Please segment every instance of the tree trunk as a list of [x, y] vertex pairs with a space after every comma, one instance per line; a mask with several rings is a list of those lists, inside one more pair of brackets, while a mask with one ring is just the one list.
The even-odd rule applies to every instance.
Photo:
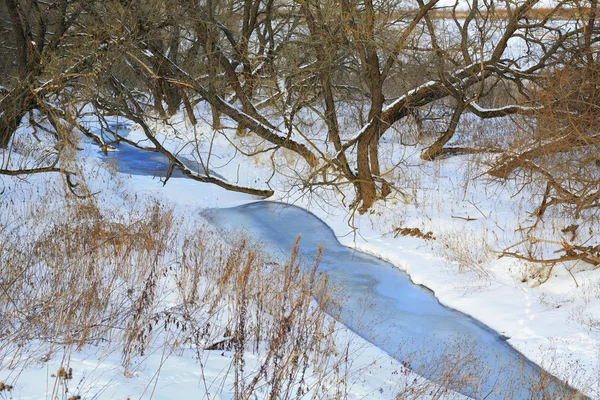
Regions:
[[221, 120], [221, 115], [217, 108], [213, 105], [211, 104], [212, 124], [212, 128], [216, 130], [221, 128], [222, 127]]
[[362, 204], [360, 212], [364, 212], [370, 208], [373, 205], [377, 198], [375, 183], [372, 176], [369, 159], [369, 153], [370, 141], [362, 138], [358, 141], [357, 150], [357, 159], [358, 179], [359, 181]]
[[381, 175], [380, 166], [378, 158], [378, 135], [374, 135], [371, 139], [369, 145], [369, 156], [371, 169], [371, 173], [375, 176], [379, 177]]
[[22, 119], [32, 107], [31, 101], [26, 90], [17, 90], [15, 89], [6, 96], [0, 104], [0, 148], [8, 148], [10, 140], [19, 126]]
[[442, 154], [444, 149], [444, 145], [448, 143], [453, 137], [465, 107], [464, 103], [460, 100], [453, 114], [449, 125], [445, 132], [426, 150], [420, 156], [422, 160], [428, 161], [432, 161]]
[[153, 105], [155, 113], [157, 113], [161, 119], [166, 119], [167, 115], [165, 111], [162, 103], [162, 99], [163, 97], [161, 87], [158, 81], [156, 81], [155, 84], [153, 92]]
[[8, 148], [10, 140], [19, 126], [22, 119], [25, 115], [27, 111], [25, 110], [21, 110], [12, 117], [10, 117], [8, 113], [3, 113], [0, 117], [0, 148], [4, 149]]
[[182, 97], [179, 89], [170, 84], [165, 83], [164, 92], [167, 94], [166, 99], [168, 108], [167, 113], [169, 117], [174, 115], [178, 112], [182, 102]]
[[197, 124], [197, 120], [194, 114], [194, 111], [190, 101], [188, 97], [185, 92], [182, 91], [181, 95], [186, 111], [189, 120], [192, 125], [196, 125]]
[[318, 62], [319, 76], [322, 87], [325, 111], [324, 117], [328, 128], [327, 140], [332, 143], [337, 153], [336, 157], [343, 174], [350, 183], [356, 178], [350, 167], [345, 153], [342, 148], [342, 143], [340, 135], [332, 83], [331, 74], [332, 67], [331, 62], [337, 50], [335, 46], [328, 46], [320, 40], [320, 28], [309, 8], [307, 3], [303, 3], [302, 8], [307, 20], [309, 30], [314, 39], [316, 54]]
[[14, 133], [14, 129], [12, 129], [10, 122], [3, 114], [0, 118], [0, 149], [7, 149], [10, 139]]
[[378, 156], [378, 149], [379, 135], [374, 135], [369, 144], [369, 157], [371, 165], [371, 173], [378, 178], [381, 183], [381, 197], [384, 198], [388, 196], [391, 192], [391, 187], [389, 183], [385, 179], [381, 177], [381, 171]]

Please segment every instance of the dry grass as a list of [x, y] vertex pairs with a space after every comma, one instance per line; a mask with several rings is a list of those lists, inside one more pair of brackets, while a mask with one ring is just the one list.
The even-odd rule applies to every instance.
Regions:
[[[324, 311], [332, 312], [335, 307], [330, 297], [326, 279], [318, 276], [316, 269], [318, 264], [303, 268], [298, 257], [298, 241], [294, 246], [289, 259], [282, 264], [268, 260], [253, 247], [248, 239], [240, 238], [228, 245], [214, 243], [214, 237], [202, 230], [184, 244], [182, 262], [175, 279], [180, 297], [186, 300], [184, 304], [184, 314], [197, 313], [199, 305], [203, 310], [199, 317], [222, 322], [212, 325], [206, 320], [199, 325], [194, 322], [194, 331], [185, 339], [191, 341], [198, 352], [205, 350], [216, 350], [232, 352], [235, 398], [248, 398], [260, 388], [260, 393], [267, 398], [286, 398], [293, 395], [300, 397], [317, 389], [316, 382], [322, 382], [335, 376], [334, 371], [344, 359], [335, 352], [334, 331], [335, 323]], [[250, 368], [247, 364], [248, 353], [264, 354], [259, 367]], [[216, 252], [219, 262], [212, 262]], [[336, 384], [323, 386], [336, 389]]]
[[[236, 399], [347, 398], [352, 394], [352, 379], [361, 373], [353, 370], [352, 351], [337, 340], [335, 320], [327, 315], [336, 313], [335, 291], [317, 271], [318, 260], [312, 265], [304, 265], [298, 255], [298, 241], [286, 261], [275, 260], [258, 250], [262, 247], [246, 236], [232, 235], [225, 240], [208, 225], [191, 228], [197, 221], [188, 223], [172, 209], [154, 200], [138, 202], [126, 210], [100, 208], [93, 199], [81, 200], [69, 197], [59, 201], [43, 197], [40, 204], [52, 204], [61, 212], [50, 212], [49, 208], [25, 207], [9, 222], [4, 220], [0, 229], [0, 345], [1, 372], [9, 372], [9, 379], [4, 379], [5, 387], [15, 386], [21, 369], [53, 359], [62, 359], [59, 369], [51, 371], [52, 398], [75, 399], [84, 394], [73, 378], [70, 356], [81, 349], [102, 349], [103, 355], [120, 354], [125, 373], [132, 375], [140, 360], [160, 348], [164, 357], [194, 352], [203, 377], [200, 390], [230, 384]], [[405, 367], [397, 372], [398, 399], [445, 398], [452, 390], [477, 386], [477, 355], [465, 350], [463, 357], [428, 361], [435, 375], [444, 377], [442, 386], [415, 378]], [[230, 366], [217, 378], [207, 373], [209, 354], [226, 354]], [[414, 360], [421, 362], [427, 354], [414, 354]], [[159, 369], [153, 379], [159, 381]]]
[[486, 267], [496, 256], [493, 248], [489, 243], [485, 235], [464, 229], [455, 228], [442, 234], [438, 234], [437, 238], [440, 245], [436, 249], [442, 257], [458, 267], [459, 272], [469, 271], [474, 272], [480, 276], [489, 276], [489, 272]]
[[[26, 207], [16, 223], [6, 223], [1, 227], [0, 252], [0, 359], [4, 360], [0, 370], [11, 372], [13, 386], [21, 369], [63, 355], [62, 371], [69, 371], [69, 355], [85, 348], [101, 348], [105, 355], [120, 352], [125, 374], [131, 374], [137, 361], [159, 345], [167, 355], [194, 350], [201, 366], [207, 352], [215, 351], [232, 353], [230, 371], [234, 376], [235, 398], [251, 398], [255, 392], [269, 398], [303, 397], [320, 393], [328, 397], [345, 387], [340, 373], [344, 355], [336, 353], [333, 333], [335, 322], [324, 311], [334, 312], [335, 306], [330, 297], [326, 279], [317, 274], [315, 265], [304, 268], [298, 256], [297, 243], [287, 261], [280, 263], [268, 259], [246, 238], [230, 239], [228, 243], [205, 225], [190, 233], [182, 229], [183, 223], [173, 210], [155, 201], [142, 202], [128, 210], [101, 210], [92, 199], [81, 200], [72, 198], [63, 199], [61, 214], [50, 214], [44, 209]], [[69, 379], [56, 372], [53, 394], [62, 399], [76, 394], [68, 391]], [[246, 361], [253, 354], [263, 355], [258, 367]]]
[[[174, 241], [172, 212], [155, 203], [142, 210], [138, 216], [128, 221], [118, 221], [102, 215], [92, 200], [82, 201], [72, 199], [65, 203], [62, 212], [48, 221], [42, 209], [32, 212], [21, 225], [1, 228], [5, 233], [0, 244], [0, 311], [3, 321], [0, 330], [0, 358], [13, 360], [7, 366], [14, 369], [21, 361], [44, 357], [65, 346], [80, 349], [86, 345], [110, 341], [116, 332], [131, 332], [149, 304], [144, 301], [148, 296], [148, 290], [140, 286], [141, 282], [150, 282], [164, 265], [168, 247]], [[20, 351], [31, 341], [42, 341], [45, 345], [40, 347], [37, 355], [24, 354]], [[38, 232], [30, 231], [34, 226]]]

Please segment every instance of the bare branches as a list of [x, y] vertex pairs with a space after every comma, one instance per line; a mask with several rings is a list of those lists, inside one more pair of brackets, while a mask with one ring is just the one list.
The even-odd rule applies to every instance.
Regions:
[[258, 196], [267, 197], [273, 196], [273, 190], [250, 188], [231, 184], [223, 180], [209, 176], [202, 176], [194, 173], [185, 166], [184, 163], [169, 151], [157, 140], [155, 135], [146, 122], [145, 118], [145, 114], [136, 99], [130, 94], [125, 91], [125, 89], [116, 78], [113, 78], [113, 86], [117, 92], [123, 96], [123, 99], [127, 98], [129, 105], [123, 100], [123, 109], [127, 117], [141, 126], [146, 136], [154, 146], [156, 150], [167, 157], [172, 165], [171, 170], [166, 179], [167, 181], [175, 168], [182, 172], [188, 178], [201, 182], [214, 184], [227, 190], [250, 194]]
[[[232, 105], [214, 93], [208, 90], [195, 79], [163, 55], [157, 54], [156, 55], [162, 57], [171, 64], [176, 74], [181, 80], [163, 77], [167, 81], [180, 87], [194, 90], [212, 105], [244, 127], [251, 130], [264, 139], [272, 143], [297, 153], [302, 156], [311, 167], [316, 166], [318, 162], [316, 157], [305, 145], [296, 142], [288, 137], [283, 137], [279, 135], [276, 129], [268, 122], [262, 123], [267, 120], [260, 115], [252, 106], [250, 115]], [[259, 118], [254, 118], [255, 114]]]
[[61, 173], [66, 173], [64, 170], [54, 165], [50, 165], [52, 166], [34, 168], [12, 169], [0, 169], [0, 174], [10, 176], [24, 176], [42, 173], [54, 172]]
[[[7, 147], [24, 114], [36, 109], [36, 117], [64, 123], [64, 130], [80, 131], [106, 151], [102, 138], [83, 127], [75, 108], [94, 103], [94, 113], [124, 116], [140, 124], [154, 145], [148, 150], [166, 154], [175, 169], [190, 177], [229, 188], [229, 182], [192, 173], [163, 147], [146, 125], [149, 118], [168, 120], [182, 108], [193, 125], [205, 104], [211, 108], [213, 129], [222, 128], [221, 117], [233, 122], [238, 136], [229, 140], [239, 149], [245, 135], [255, 135], [274, 157], [287, 150], [302, 158], [300, 171], [294, 171], [298, 186], [310, 191], [312, 186], [353, 187], [357, 207], [363, 212], [390, 193], [389, 171], [402, 165], [381, 155], [382, 142], [392, 135], [402, 135], [399, 125], [411, 122], [407, 117], [426, 110], [437, 120], [436, 137], [421, 134], [418, 139], [424, 161], [457, 154], [500, 153], [490, 171], [495, 179], [506, 179], [517, 171], [535, 174], [553, 183], [545, 208], [575, 200], [583, 211], [597, 206], [596, 190], [572, 187], [574, 170], [558, 177], [544, 162], [577, 153], [580, 158], [600, 144], [593, 128], [595, 96], [588, 96], [589, 107], [542, 96], [557, 71], [594, 64], [597, 58], [596, 0], [580, 4], [578, 9], [568, 8], [566, 0], [559, 0], [552, 9], [538, 9], [540, 0], [492, 2], [469, 0], [463, 10], [458, 1], [442, 10], [438, 0], [417, 1], [412, 10], [397, 1], [385, 2], [348, 0], [298, 1], [247, 0], [236, 3], [213, 0], [207, 2], [161, 1], [133, 7], [122, 3], [49, 1], [32, 3], [31, 14], [25, 19], [19, 1], [4, 0], [10, 17], [15, 54], [23, 79], [0, 100], [0, 147]], [[557, 120], [562, 104], [573, 108], [562, 107], [560, 134], [525, 138], [516, 145], [464, 140], [463, 123], [475, 119], [529, 118], [533, 121], [552, 114]], [[573, 82], [568, 95], [574, 98], [578, 86], [592, 92], [593, 77]], [[570, 115], [585, 115], [590, 128], [569, 129]], [[57, 133], [55, 141], [71, 141], [68, 134]], [[269, 167], [275, 175], [282, 163], [272, 162]], [[591, 171], [589, 162], [578, 171]]]
[[582, 261], [596, 267], [600, 266], [600, 245], [590, 246], [573, 245], [564, 240], [559, 242], [530, 238], [529, 241], [537, 243], [542, 242], [561, 245], [560, 249], [555, 251], [555, 253], [565, 253], [555, 258], [537, 257], [533, 255], [526, 255], [516, 252], [506, 251], [506, 250], [501, 253], [501, 257], [506, 256], [516, 258], [527, 262], [551, 265], [573, 261]]

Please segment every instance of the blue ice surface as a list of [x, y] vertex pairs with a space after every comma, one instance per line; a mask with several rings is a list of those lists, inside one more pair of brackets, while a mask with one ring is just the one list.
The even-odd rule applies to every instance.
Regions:
[[[408, 276], [389, 263], [341, 245], [329, 227], [314, 215], [298, 207], [263, 201], [232, 208], [207, 210], [205, 214], [211, 221], [226, 230], [244, 229], [251, 237], [264, 241], [273, 253], [287, 258], [297, 235], [301, 235], [300, 252], [308, 268], [313, 262], [319, 246], [323, 248], [322, 257], [317, 271], [327, 274], [329, 282], [335, 287], [342, 305], [334, 316], [355, 333], [375, 345], [419, 374], [448, 388], [477, 399], [552, 399], [571, 398], [576, 392], [529, 361], [506, 342], [501, 336], [465, 314], [441, 305], [431, 292], [411, 282]], [[540, 389], [540, 382], [547, 382], [546, 388]]]
[[[108, 154], [101, 154], [100, 157], [105, 161], [114, 161], [118, 168], [119, 172], [131, 175], [136, 175], [153, 176], [162, 178], [166, 177], [170, 167], [170, 160], [163, 153], [144, 150], [123, 142], [119, 143], [113, 141], [105, 143], [115, 147], [115, 151], [109, 151]], [[178, 157], [187, 168], [201, 176], [205, 176], [204, 169], [200, 163], [187, 157]], [[186, 177], [180, 170], [174, 169], [169, 177], [178, 178]], [[128, 133], [127, 125], [119, 126], [119, 135], [126, 138]], [[227, 180], [222, 176], [209, 168], [209, 175], [223, 180]]]
[[[116, 146], [116, 151], [109, 151], [107, 155], [102, 155], [101, 158], [107, 161], [112, 160], [116, 162], [119, 172], [132, 175], [149, 175], [163, 178], [167, 176], [170, 163], [168, 158], [161, 153], [141, 150], [133, 146], [126, 143], [121, 143]], [[178, 170], [173, 170], [171, 177], [180, 178], [185, 176]]]

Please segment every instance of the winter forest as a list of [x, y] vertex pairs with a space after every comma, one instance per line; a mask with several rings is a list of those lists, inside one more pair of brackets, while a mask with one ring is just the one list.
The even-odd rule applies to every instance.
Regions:
[[598, 0], [0, 0], [0, 399], [600, 399], [600, 22]]

